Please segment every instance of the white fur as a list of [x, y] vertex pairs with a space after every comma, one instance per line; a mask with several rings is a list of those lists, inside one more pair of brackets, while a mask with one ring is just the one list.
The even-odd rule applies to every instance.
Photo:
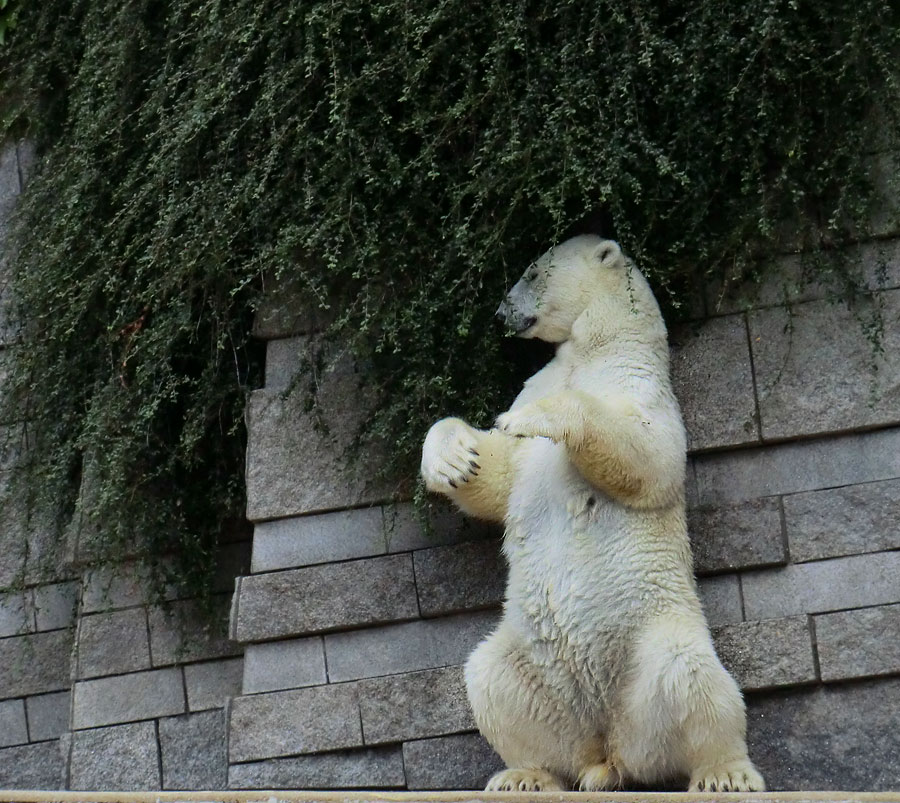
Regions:
[[429, 489], [447, 496], [473, 515], [505, 522], [504, 552], [510, 564], [504, 616], [497, 630], [476, 648], [466, 666], [467, 689], [478, 726], [510, 768], [491, 778], [487, 789], [550, 790], [575, 785], [587, 791], [615, 788], [632, 780], [646, 785], [684, 777], [692, 790], [763, 790], [763, 781], [746, 756], [744, 704], [737, 686], [716, 657], [695, 588], [684, 510], [685, 433], [669, 379], [666, 331], [647, 282], [613, 242], [581, 236], [550, 250], [527, 271], [499, 308], [519, 335], [561, 343], [554, 359], [530, 380], [494, 430], [476, 430], [457, 418], [434, 424], [423, 446], [422, 474]]

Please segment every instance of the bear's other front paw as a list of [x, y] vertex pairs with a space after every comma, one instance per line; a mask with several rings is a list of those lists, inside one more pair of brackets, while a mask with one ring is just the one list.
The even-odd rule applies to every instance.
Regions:
[[691, 779], [688, 791], [725, 792], [748, 792], [765, 791], [765, 784], [762, 777], [749, 760], [739, 760], [702, 770], [694, 775]]
[[553, 775], [546, 771], [538, 769], [509, 769], [499, 772], [490, 778], [486, 787], [486, 791], [520, 791], [524, 792], [543, 791], [563, 791], [564, 787]]
[[472, 428], [459, 419], [443, 419], [432, 426], [424, 442], [421, 466], [421, 475], [428, 490], [447, 495], [478, 475], [480, 468], [476, 437]]
[[539, 403], [531, 403], [502, 414], [496, 420], [496, 428], [508, 434], [517, 437], [545, 437], [555, 440], [560, 440], [550, 417]]

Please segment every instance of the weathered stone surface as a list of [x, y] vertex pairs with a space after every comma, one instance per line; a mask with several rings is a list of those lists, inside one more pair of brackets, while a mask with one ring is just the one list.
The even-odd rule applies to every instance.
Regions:
[[815, 627], [822, 680], [829, 681], [887, 674], [900, 673], [900, 605], [891, 605], [832, 613], [815, 617]]
[[0, 145], [0, 218], [7, 218], [12, 210], [20, 190], [19, 171], [16, 144], [12, 142], [7, 142]]
[[780, 564], [787, 562], [779, 503], [777, 498], [767, 498], [728, 506], [690, 510], [687, 515], [695, 568], [699, 574]]
[[74, 624], [79, 584], [75, 582], [66, 582], [40, 586], [33, 589], [37, 630], [42, 631], [69, 627]]
[[721, 660], [744, 691], [748, 691], [809, 683], [817, 680], [810, 629], [806, 615], [788, 618], [767, 620], [760, 622], [746, 622], [715, 628], [712, 633], [717, 652]]
[[486, 611], [328, 635], [324, 638], [330, 682], [336, 682], [462, 664], [478, 643], [492, 630], [499, 620], [499, 612]]
[[29, 742], [26, 721], [24, 700], [20, 699], [0, 701], [0, 747], [22, 744]]
[[[349, 359], [342, 357], [336, 360], [326, 360], [327, 364], [315, 377], [318, 404], [315, 410], [309, 411], [309, 381], [300, 382], [289, 394], [265, 390], [252, 393], [247, 413], [248, 427], [247, 471], [248, 519], [257, 520], [325, 511], [387, 500], [395, 490], [390, 483], [373, 479], [384, 460], [377, 449], [353, 445], [360, 426], [372, 401]], [[313, 366], [317, 362], [310, 351]]]
[[76, 678], [87, 678], [145, 669], [151, 666], [146, 610], [142, 607], [113, 612], [87, 615], [80, 619], [78, 640], [76, 649], [77, 659]]
[[695, 458], [699, 503], [704, 506], [716, 506], [723, 503], [744, 501], [766, 496], [792, 493], [900, 477], [900, 427], [865, 433], [797, 442], [712, 455], [699, 455]]
[[159, 789], [161, 784], [159, 769], [156, 730], [153, 722], [136, 723], [74, 732], [71, 737], [70, 788], [74, 790], [150, 790]]
[[362, 740], [357, 694], [355, 684], [339, 684], [237, 697], [231, 702], [229, 732], [229, 761], [233, 763], [361, 746]]
[[700, 598], [709, 626], [715, 626], [738, 622], [743, 620], [740, 587], [737, 574], [729, 574], [703, 578], [698, 581], [698, 589]]
[[334, 317], [334, 310], [324, 309], [310, 298], [308, 289], [285, 279], [280, 282], [271, 282], [265, 296], [256, 313], [253, 331], [255, 337], [266, 340], [289, 337], [317, 331], [328, 325]]
[[202, 790], [224, 789], [227, 785], [227, 769], [225, 720], [223, 711], [217, 710], [160, 719], [159, 724], [159, 738], [162, 769], [163, 789]]
[[500, 551], [501, 541], [493, 540], [439, 547], [413, 552], [416, 583], [420, 610], [423, 616], [432, 616], [454, 612], [496, 606], [504, 600], [507, 569], [505, 561]]
[[748, 743], [750, 754], [771, 789], [786, 790], [843, 790], [850, 789], [887, 790], [900, 788], [900, 731], [897, 727], [897, 705], [890, 702], [900, 699], [900, 679], [893, 678], [883, 680], [748, 697]]
[[31, 590], [0, 593], [0, 638], [32, 632], [36, 629]]
[[225, 706], [229, 699], [242, 693], [243, 659], [235, 658], [191, 664], [184, 667], [185, 682], [189, 711], [198, 711]]
[[16, 697], [66, 689], [69, 685], [69, 659], [72, 642], [72, 633], [68, 629], [43, 633], [0, 639], [0, 692], [5, 697]]
[[467, 699], [462, 667], [456, 666], [390, 676], [363, 681], [358, 684], [359, 703], [364, 741], [368, 745], [394, 742], [471, 730], [476, 727]]
[[70, 691], [59, 692], [30, 697], [26, 699], [26, 705], [30, 737], [32, 741], [40, 741], [58, 738], [68, 731], [70, 700]]
[[245, 651], [244, 660], [243, 692], [247, 694], [325, 684], [327, 681], [323, 641], [321, 637], [306, 638], [248, 645]]
[[240, 587], [233, 637], [240, 642], [258, 641], [283, 636], [321, 632], [336, 628], [408, 619], [418, 615], [411, 556], [397, 555], [243, 577]]
[[76, 682], [74, 686], [73, 729], [83, 729], [183, 713], [185, 709], [183, 683], [180, 668], [170, 668]]
[[228, 637], [228, 615], [229, 597], [224, 595], [214, 599], [212, 612], [204, 612], [196, 601], [184, 600], [153, 607], [148, 610], [151, 652], [154, 666], [159, 666], [240, 655], [242, 647]]
[[876, 206], [871, 217], [871, 226], [870, 235], [878, 237], [893, 236], [900, 233], [900, 199], [897, 192], [898, 160], [900, 156], [895, 152], [883, 152], [874, 155], [872, 176], [875, 187], [880, 195], [880, 201]]
[[[886, 325], [883, 332], [882, 351], [876, 356], [863, 328], [854, 316], [871, 314], [860, 300], [854, 312], [824, 300], [794, 306], [790, 310], [776, 308], [758, 311], [750, 314], [751, 338], [763, 436], [768, 439], [856, 429], [900, 421], [900, 326]], [[900, 319], [900, 290], [881, 293], [884, 320], [892, 322]]]
[[805, 613], [819, 613], [851, 608], [900, 602], [900, 552], [884, 552], [787, 566], [777, 569], [748, 572], [741, 576], [746, 618], [751, 621]]
[[372, 789], [401, 788], [406, 783], [400, 745], [387, 747], [326, 753], [231, 765], [229, 769], [229, 789], [341, 789], [359, 788]]
[[403, 756], [407, 779], [407, 785], [410, 790], [481, 789], [493, 774], [505, 768], [505, 764], [480, 734], [467, 733], [406, 742], [403, 746]]
[[0, 499], [3, 503], [0, 507], [0, 587], [5, 589], [17, 584], [21, 584], [25, 576], [28, 534], [25, 526], [21, 500], [9, 498], [9, 472], [0, 471]]
[[6, 789], [55, 790], [64, 788], [64, 762], [58, 740], [7, 748], [0, 750], [0, 788]]
[[369, 507], [289, 518], [257, 523], [254, 530], [252, 568], [253, 573], [394, 553], [492, 537], [499, 534], [499, 528], [485, 525], [451, 510], [443, 510], [433, 519], [431, 531], [426, 534], [411, 504], [404, 504]]
[[709, 448], [759, 442], [756, 404], [746, 325], [743, 314], [710, 319], [698, 325], [684, 325], [671, 332], [671, 370], [673, 386], [681, 405], [690, 451]]
[[136, 606], [141, 604], [148, 597], [145, 578], [139, 567], [131, 562], [110, 566], [103, 566], [91, 569], [84, 574], [82, 592], [82, 613], [91, 613]]
[[785, 521], [792, 562], [799, 562], [900, 548], [900, 527], [896, 526], [900, 518], [900, 480], [888, 480], [792, 495], [784, 498]]

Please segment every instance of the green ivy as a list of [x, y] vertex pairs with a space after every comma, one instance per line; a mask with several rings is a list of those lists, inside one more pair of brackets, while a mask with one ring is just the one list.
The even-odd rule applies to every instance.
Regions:
[[365, 430], [390, 444], [393, 471], [412, 475], [425, 428], [436, 418], [453, 412], [483, 425], [511, 398], [514, 368], [490, 317], [504, 289], [529, 260], [563, 235], [602, 222], [648, 274], [670, 316], [699, 288], [746, 276], [766, 278], [786, 220], [794, 238], [827, 250], [864, 235], [876, 193], [869, 165], [878, 137], [891, 141], [898, 129], [900, 6], [888, 0], [750, 0], [743, 2], [428, 0], [307, 0], [47, 0], [23, 5], [0, 71], [8, 130], [36, 141], [40, 159], [19, 207], [12, 271], [27, 338], [15, 361], [5, 415], [29, 419], [34, 441], [28, 482], [68, 516], [82, 482], [91, 487], [89, 517], [111, 553], [140, 546], [181, 553], [189, 576], [201, 576], [224, 521], [239, 518], [243, 509], [244, 409], [247, 391], [260, 382], [261, 354], [249, 335], [252, 317], [267, 281], [291, 279], [313, 303], [335, 310], [334, 335], [350, 341], [368, 367], [367, 383], [380, 402]]

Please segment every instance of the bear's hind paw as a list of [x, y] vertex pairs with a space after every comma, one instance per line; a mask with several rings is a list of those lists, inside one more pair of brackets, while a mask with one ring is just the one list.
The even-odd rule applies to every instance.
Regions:
[[765, 791], [765, 784], [761, 775], [753, 766], [749, 760], [740, 760], [705, 769], [691, 777], [688, 791], [693, 792], [699, 791], [716, 792], [749, 792]]
[[497, 773], [490, 778], [486, 787], [486, 791], [520, 791], [524, 792], [541, 791], [563, 791], [564, 788], [560, 781], [547, 771], [538, 769], [508, 769]]

